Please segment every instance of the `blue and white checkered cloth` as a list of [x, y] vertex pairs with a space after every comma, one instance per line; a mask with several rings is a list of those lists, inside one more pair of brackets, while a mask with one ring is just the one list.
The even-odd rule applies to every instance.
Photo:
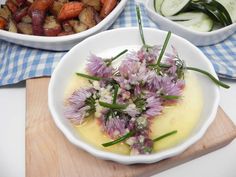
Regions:
[[[53, 70], [62, 57], [66, 52], [53, 52], [36, 49], [29, 48], [17, 45], [1, 40], [0, 41], [0, 86], [17, 83], [23, 80], [30, 78], [45, 76], [49, 76], [52, 74]], [[226, 40], [218, 44], [210, 46], [200, 48], [210, 60], [219, 76], [223, 78], [236, 79], [236, 33], [230, 37]], [[137, 26], [137, 23], [135, 11], [135, 0], [129, 0], [126, 7], [122, 13], [116, 21], [110, 28], [110, 29], [122, 27]], [[141, 5], [143, 25], [146, 27], [150, 27], [159, 28], [150, 20], [149, 20], [143, 5]]]

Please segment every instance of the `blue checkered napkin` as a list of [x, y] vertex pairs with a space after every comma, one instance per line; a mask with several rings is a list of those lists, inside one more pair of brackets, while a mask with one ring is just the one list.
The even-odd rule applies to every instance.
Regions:
[[[25, 47], [17, 45], [1, 40], [0, 41], [0, 86], [10, 84], [16, 83], [29, 78], [44, 76], [50, 76], [52, 72], [56, 65], [65, 53], [66, 52], [53, 52], [35, 49]], [[220, 76], [225, 78], [236, 79], [236, 33], [225, 41], [219, 44], [213, 46], [205, 47], [200, 48], [209, 58], [213, 64], [217, 72]], [[128, 0], [127, 5], [123, 12], [116, 21], [110, 29], [122, 27], [137, 26], [136, 14], [135, 13], [135, 0]], [[143, 5], [141, 5], [142, 17], [144, 27], [151, 27], [158, 28], [151, 20], [149, 20]]]
[[200, 48], [205, 55], [209, 58], [215, 69], [219, 77], [229, 79], [236, 79], [236, 33], [234, 33], [234, 34], [224, 41], [215, 45], [208, 46], [204, 47], [200, 47]]

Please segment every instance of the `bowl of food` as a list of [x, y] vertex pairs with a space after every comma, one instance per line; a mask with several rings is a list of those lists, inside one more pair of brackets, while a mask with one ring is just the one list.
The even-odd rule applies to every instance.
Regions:
[[93, 0], [70, 1], [64, 0], [39, 0], [33, 1], [19, 0], [21, 1], [6, 0], [6, 4], [0, 8], [0, 39], [2, 39], [14, 43], [30, 47], [49, 50], [60, 51], [64, 51], [68, 50], [76, 44], [89, 36], [107, 29], [117, 18], [124, 8], [128, 0], [113, 0], [109, 1]]
[[147, 10], [148, 16], [158, 25], [160, 29], [165, 30], [169, 30], [178, 35], [188, 40], [194, 44], [198, 46], [203, 46], [215, 44], [222, 41], [231, 35], [236, 31], [236, 2], [233, 0], [214, 0], [206, 1], [186, 0], [182, 1], [168, 0], [147, 0], [145, 5]]
[[111, 30], [97, 34], [88, 38], [75, 46], [64, 56], [55, 69], [50, 80], [48, 92], [48, 106], [56, 125], [70, 142], [99, 158], [116, 161], [123, 164], [146, 163], [152, 163], [181, 153], [202, 137], [215, 117], [219, 102], [219, 88], [216, 84], [226, 88], [229, 87], [219, 81], [212, 65], [203, 53], [191, 43], [179, 36], [156, 29], [147, 28], [143, 30], [139, 22], [140, 28], [124, 28]]

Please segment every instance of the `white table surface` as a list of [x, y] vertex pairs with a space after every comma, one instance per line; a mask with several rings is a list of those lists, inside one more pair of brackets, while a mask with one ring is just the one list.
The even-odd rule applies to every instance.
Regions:
[[[21, 84], [0, 88], [0, 123], [0, 177], [25, 177], [25, 95], [26, 97], [25, 88], [25, 83], [21, 83]], [[236, 139], [231, 144], [221, 149], [189, 162], [177, 167], [170, 169], [159, 174], [155, 175], [155, 177], [236, 177]], [[230, 84], [231, 86], [230, 90], [221, 89], [221, 98], [220, 105], [234, 122], [236, 125], [236, 82], [231, 82], [227, 81], [226, 83]]]

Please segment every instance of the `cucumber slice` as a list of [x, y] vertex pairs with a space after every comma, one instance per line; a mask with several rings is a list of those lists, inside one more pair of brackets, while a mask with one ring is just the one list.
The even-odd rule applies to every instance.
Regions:
[[225, 8], [228, 12], [230, 16], [233, 23], [235, 23], [236, 21], [236, 0], [215, 0], [218, 2], [225, 7]]
[[192, 1], [189, 6], [190, 9], [195, 10], [201, 11], [207, 14], [213, 19], [216, 21], [220, 22], [223, 26], [226, 26], [232, 24], [232, 21], [229, 14], [226, 9], [225, 9], [223, 5], [214, 0], [194, 0], [196, 1]]
[[164, 0], [154, 0], [154, 8], [156, 12], [161, 13], [161, 6]]
[[202, 18], [200, 17], [204, 14], [200, 12], [186, 12], [184, 13], [179, 13], [179, 14], [174, 16], [166, 17], [167, 18], [174, 21], [186, 21], [198, 18]]
[[164, 0], [161, 6], [161, 13], [165, 16], [172, 16], [178, 13], [187, 7], [191, 1], [192, 0]]
[[[205, 14], [201, 12], [197, 12], [194, 15], [193, 14], [194, 18], [190, 20], [184, 21], [176, 21], [176, 23], [177, 23], [184, 26], [189, 29], [201, 32], [207, 32], [211, 31], [214, 25], [214, 23], [212, 19], [208, 16]], [[188, 16], [189, 13], [182, 13], [184, 14], [180, 14], [180, 16]]]

